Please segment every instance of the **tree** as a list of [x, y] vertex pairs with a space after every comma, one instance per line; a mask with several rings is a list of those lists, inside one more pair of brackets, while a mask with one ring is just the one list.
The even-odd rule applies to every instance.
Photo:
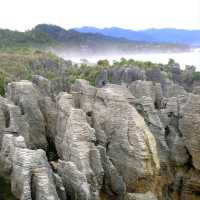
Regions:
[[99, 60], [97, 63], [98, 65], [106, 67], [110, 65], [109, 61], [106, 59], [102, 60]]

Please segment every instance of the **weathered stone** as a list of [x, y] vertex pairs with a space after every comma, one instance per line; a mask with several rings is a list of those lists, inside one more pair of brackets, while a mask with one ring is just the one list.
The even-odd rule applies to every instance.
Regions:
[[121, 84], [122, 78], [122, 77], [124, 70], [122, 69], [112, 69], [111, 73], [112, 79], [112, 81], [111, 79], [112, 84]]
[[199, 171], [192, 169], [189, 171], [188, 171], [183, 175], [181, 189], [181, 200], [196, 200], [200, 199], [200, 178]]
[[170, 159], [173, 164], [173, 166], [182, 166], [188, 162], [189, 158], [189, 156], [186, 149], [184, 139], [180, 130], [179, 129], [179, 121], [181, 117], [180, 110], [182, 106], [185, 102], [187, 100], [187, 96], [179, 96], [177, 97], [173, 97], [168, 99], [164, 99], [166, 100], [164, 107], [164, 109], [159, 110], [159, 116], [162, 122], [165, 129], [165, 139], [170, 151]]
[[133, 82], [129, 85], [129, 89], [133, 95], [134, 96], [137, 98], [144, 97], [142, 96], [151, 97], [153, 101], [153, 102], [156, 106], [157, 109], [158, 107], [159, 109], [162, 98], [162, 92], [161, 85], [158, 83], [154, 83], [150, 81], [144, 81], [138, 80]]
[[5, 98], [1, 97], [0, 98], [0, 149], [1, 147], [2, 139], [5, 133], [6, 134], [10, 134], [16, 136], [22, 135], [24, 137], [26, 145], [29, 147], [31, 147], [31, 142], [30, 137], [29, 126], [25, 119], [24, 115], [21, 114], [21, 111], [19, 107], [15, 105], [9, 100]]
[[[107, 154], [112, 163], [124, 180], [128, 190], [147, 190], [154, 181], [153, 180], [156, 176], [159, 169], [159, 161], [157, 155], [156, 144], [154, 138], [152, 134], [146, 125], [143, 119], [137, 112], [134, 107], [130, 105], [126, 98], [121, 94], [117, 88], [109, 85], [106, 87], [98, 89], [94, 100], [92, 112], [93, 125], [96, 131], [97, 142], [101, 144], [106, 147]], [[82, 96], [79, 97], [80, 103], [84, 106], [80, 107], [84, 110], [85, 107], [82, 101]], [[87, 90], [86, 94], [89, 92]], [[85, 94], [81, 94], [84, 96]]]
[[166, 82], [163, 88], [163, 96], [168, 97], [166, 98], [175, 97], [179, 95], [185, 95], [187, 94], [183, 87], [177, 84], [175, 84], [170, 81], [168, 82]]
[[193, 88], [192, 94], [193, 93], [197, 95], [200, 95], [200, 86], [198, 85], [194, 87]]
[[46, 133], [47, 137], [54, 141], [57, 134], [56, 127], [57, 115], [57, 111], [55, 102], [52, 101], [50, 97], [44, 97], [43, 99], [39, 100], [39, 107], [43, 115], [45, 123]]
[[169, 150], [168, 146], [166, 142], [165, 133], [165, 128], [162, 123], [159, 117], [158, 112], [154, 107], [154, 104], [151, 97], [148, 97], [149, 94], [147, 92], [147, 96], [143, 96], [137, 100], [137, 101], [135, 104], [136, 108], [142, 116], [143, 116], [146, 123], [149, 128], [154, 136], [156, 140], [159, 157], [160, 162], [161, 166], [161, 169], [165, 174], [168, 167], [169, 163], [168, 157], [169, 159]]
[[[57, 123], [57, 128], [58, 134], [56, 138], [56, 145], [58, 153], [61, 159], [68, 162], [66, 170], [74, 170], [72, 171], [62, 173], [72, 173], [71, 175], [73, 176], [73, 171], [78, 171], [81, 177], [84, 177], [84, 181], [87, 186], [88, 190], [88, 194], [84, 197], [79, 197], [86, 199], [99, 199], [100, 197], [99, 191], [101, 187], [103, 178], [103, 169], [101, 164], [100, 155], [98, 150], [95, 145], [96, 140], [93, 127], [92, 129], [87, 121], [85, 113], [80, 109], [76, 109], [72, 107], [73, 103], [70, 95], [62, 93], [57, 100], [57, 104], [59, 109], [58, 114], [58, 119], [61, 121]], [[80, 196], [79, 188], [78, 188], [79, 182], [74, 185], [71, 182], [71, 186]], [[62, 180], [67, 183], [71, 180]], [[68, 164], [72, 163], [74, 165], [68, 165]]]
[[12, 182], [12, 191], [15, 195], [18, 198], [22, 200], [32, 199], [41, 200], [41, 199], [48, 200], [59, 200], [54, 183], [52, 173], [52, 171], [49, 165], [44, 151], [42, 150], [31, 150], [19, 148], [16, 148], [13, 157], [13, 165], [11, 178]]
[[106, 85], [108, 81], [108, 71], [106, 70], [104, 70], [100, 72], [96, 77], [95, 83], [96, 87], [102, 87]]
[[114, 68], [109, 71], [111, 73], [109, 73], [111, 77], [111, 83], [114, 84], [119, 84], [124, 83], [129, 84], [133, 81], [138, 80], [145, 80], [146, 76], [145, 75], [145, 71], [140, 69], [137, 67], [130, 67], [132, 68], [127, 68], [125, 69], [121, 68], [117, 69], [119, 68]]
[[38, 90], [39, 90], [42, 95], [51, 97], [52, 96], [51, 89], [51, 82], [47, 79], [39, 75], [33, 75], [32, 77], [32, 81], [36, 86]]
[[128, 68], [124, 69], [124, 71], [121, 78], [123, 83], [129, 84], [134, 81], [137, 80], [144, 80], [145, 78], [145, 72], [140, 69], [136, 67], [132, 67], [134, 68]]
[[154, 68], [146, 70], [146, 80], [148, 81], [152, 81], [162, 83], [163, 81], [163, 77], [160, 69], [158, 68]]
[[21, 136], [16, 137], [10, 134], [4, 134], [3, 137], [1, 146], [0, 157], [0, 172], [5, 175], [10, 176], [12, 169], [13, 163], [13, 159], [14, 153], [17, 147], [22, 148], [26, 148], [25, 142], [23, 137]]
[[124, 199], [124, 197], [126, 190], [126, 186], [124, 182], [123, 181], [123, 177], [119, 174], [117, 170], [110, 160], [108, 156], [106, 154], [106, 149], [102, 146], [99, 145], [98, 148], [100, 152], [101, 156], [101, 160], [104, 171], [104, 181], [103, 190], [108, 194], [111, 199], [122, 200]]
[[[88, 84], [88, 81], [80, 79], [77, 79], [73, 87], [73, 91], [74, 91], [77, 93], [73, 96], [75, 96], [75, 103], [76, 107], [80, 107], [81, 108], [87, 113], [92, 111], [93, 101], [94, 98], [96, 94], [97, 90], [96, 88]], [[78, 100], [81, 98], [81, 101]]]
[[13, 82], [8, 84], [7, 91], [7, 97], [11, 100], [17, 105], [20, 106], [22, 113], [24, 116], [29, 125], [30, 139], [32, 146], [32, 148], [42, 148], [46, 150], [47, 148], [47, 142], [45, 134], [45, 122], [42, 114], [38, 104], [39, 100], [41, 99], [40, 94], [34, 87], [32, 83], [28, 81], [22, 81], [18, 82]]
[[[19, 199], [24, 200], [30, 199], [41, 200], [64, 200], [68, 199], [75, 200], [123, 200], [127, 199], [148, 200], [195, 200], [200, 198], [200, 187], [199, 179], [200, 161], [200, 139], [199, 135], [200, 125], [200, 99], [198, 82], [194, 83], [193, 77], [194, 69], [188, 69], [184, 72], [177, 68], [172, 68], [169, 72], [174, 82], [170, 81], [163, 68], [149, 69], [144, 77], [144, 71], [136, 67], [131, 67], [123, 69], [111, 69], [104, 71], [107, 75], [97, 77], [101, 87], [104, 79], [115, 82], [122, 86], [107, 84], [103, 88], [96, 88], [90, 85], [88, 81], [82, 80], [77, 80], [72, 88], [71, 94], [61, 92], [55, 99], [55, 94], [63, 90], [64, 78], [59, 79], [58, 84], [54, 91], [52, 83], [39, 75], [33, 76], [33, 83], [26, 81], [15, 82], [9, 83], [6, 95], [7, 99], [0, 96], [0, 177], [11, 182], [13, 194]], [[187, 93], [185, 89], [190, 92], [193, 87], [193, 94]], [[47, 157], [44, 151], [39, 148], [46, 149]]]
[[127, 200], [157, 200], [156, 196], [151, 192], [148, 192], [143, 194], [141, 193], [131, 193], [127, 194]]
[[70, 198], [71, 199], [90, 200], [99, 200], [99, 193], [98, 195], [97, 191], [91, 191], [90, 185], [88, 183], [86, 176], [77, 169], [76, 165], [72, 162], [59, 161], [58, 166], [58, 174], [62, 177], [64, 185], [66, 189], [67, 193]]
[[53, 176], [57, 192], [60, 199], [61, 200], [67, 200], [66, 192], [65, 189], [62, 179], [58, 174], [54, 173], [53, 172]]
[[181, 115], [181, 119], [179, 121], [179, 126], [180, 130], [183, 135], [184, 140], [187, 148], [189, 152], [192, 157], [192, 161], [193, 165], [196, 169], [200, 169], [200, 122], [200, 96], [192, 94], [190, 94], [187, 101], [184, 106], [183, 105], [180, 111]]
[[67, 121], [70, 115], [73, 104], [74, 104], [72, 95], [71, 95], [67, 93], [60, 93], [57, 98], [56, 101], [56, 106], [58, 110], [58, 114], [56, 126], [57, 134], [55, 140], [56, 148], [59, 156], [60, 154], [60, 157], [63, 153], [62, 142], [63, 144], [63, 138], [65, 134], [66, 129]]

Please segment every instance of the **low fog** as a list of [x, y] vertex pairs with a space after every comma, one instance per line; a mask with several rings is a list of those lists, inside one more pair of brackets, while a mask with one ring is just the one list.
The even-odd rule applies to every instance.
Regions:
[[84, 63], [93, 64], [98, 62], [98, 60], [106, 59], [111, 63], [115, 60], [117, 61], [121, 59], [121, 58], [132, 59], [140, 61], [150, 61], [155, 63], [159, 63], [166, 64], [171, 57], [173, 59], [180, 64], [182, 69], [184, 69], [186, 64], [187, 65], [192, 65], [196, 66], [199, 71], [200, 69], [200, 49], [193, 49], [192, 51], [184, 52], [163, 53], [157, 52], [151, 52], [135, 53], [129, 54], [131, 53], [125, 54], [127, 53], [108, 53], [96, 54], [92, 53], [78, 54], [73, 52], [65, 51], [53, 51], [60, 57], [61, 57], [66, 60], [70, 60], [75, 63]]

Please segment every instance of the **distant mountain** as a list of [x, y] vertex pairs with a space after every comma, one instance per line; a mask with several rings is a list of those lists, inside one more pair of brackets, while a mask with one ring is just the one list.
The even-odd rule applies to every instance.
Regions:
[[118, 28], [116, 27], [100, 29], [93, 27], [84, 27], [80, 28], [75, 28], [74, 30], [84, 33], [99, 33], [108, 36], [119, 38], [124, 38], [129, 40], [138, 41], [148, 41], [152, 42], [153, 38], [152, 37], [142, 33], [139, 33], [139, 32], [127, 29]]
[[158, 43], [148, 42], [141, 40], [141, 41], [130, 39], [109, 36], [94, 32], [90, 33], [82, 33], [75, 30], [66, 30], [58, 26], [45, 24], [40, 24], [31, 30], [24, 32], [20, 32], [0, 29], [0, 50], [3, 49], [15, 47], [19, 48], [22, 47], [31, 47], [43, 49], [49, 49], [57, 51], [75, 54], [93, 54], [91, 55], [100, 54], [109, 54], [124, 53], [124, 54], [136, 52], [148, 52], [152, 51], [156, 52], [167, 51], [180, 51], [187, 50], [188, 46], [176, 44], [164, 43]]
[[162, 43], [166, 43], [185, 44], [193, 46], [200, 46], [200, 30], [193, 30], [173, 29], [150, 29], [138, 31], [114, 27], [110, 28], [99, 29], [94, 27], [84, 27], [80, 28], [75, 28], [74, 30], [84, 33], [100, 33], [107, 36], [110, 36], [118, 38], [124, 38], [129, 40], [140, 41], [150, 42], [155, 43], [155, 42]]

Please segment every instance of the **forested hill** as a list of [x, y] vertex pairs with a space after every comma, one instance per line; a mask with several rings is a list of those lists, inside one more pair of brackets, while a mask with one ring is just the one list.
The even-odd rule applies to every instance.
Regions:
[[77, 31], [73, 30], [66, 30], [58, 26], [45, 24], [41, 24], [30, 30], [22, 32], [0, 29], [0, 50], [6, 50], [12, 48], [30, 48], [50, 49], [71, 52], [91, 54], [112, 53], [125, 53], [153, 51], [179, 51], [185, 50], [189, 47], [185, 45], [166, 43], [152, 43], [140, 41], [141, 42], [108, 36], [103, 35], [98, 33], [81, 33]]

